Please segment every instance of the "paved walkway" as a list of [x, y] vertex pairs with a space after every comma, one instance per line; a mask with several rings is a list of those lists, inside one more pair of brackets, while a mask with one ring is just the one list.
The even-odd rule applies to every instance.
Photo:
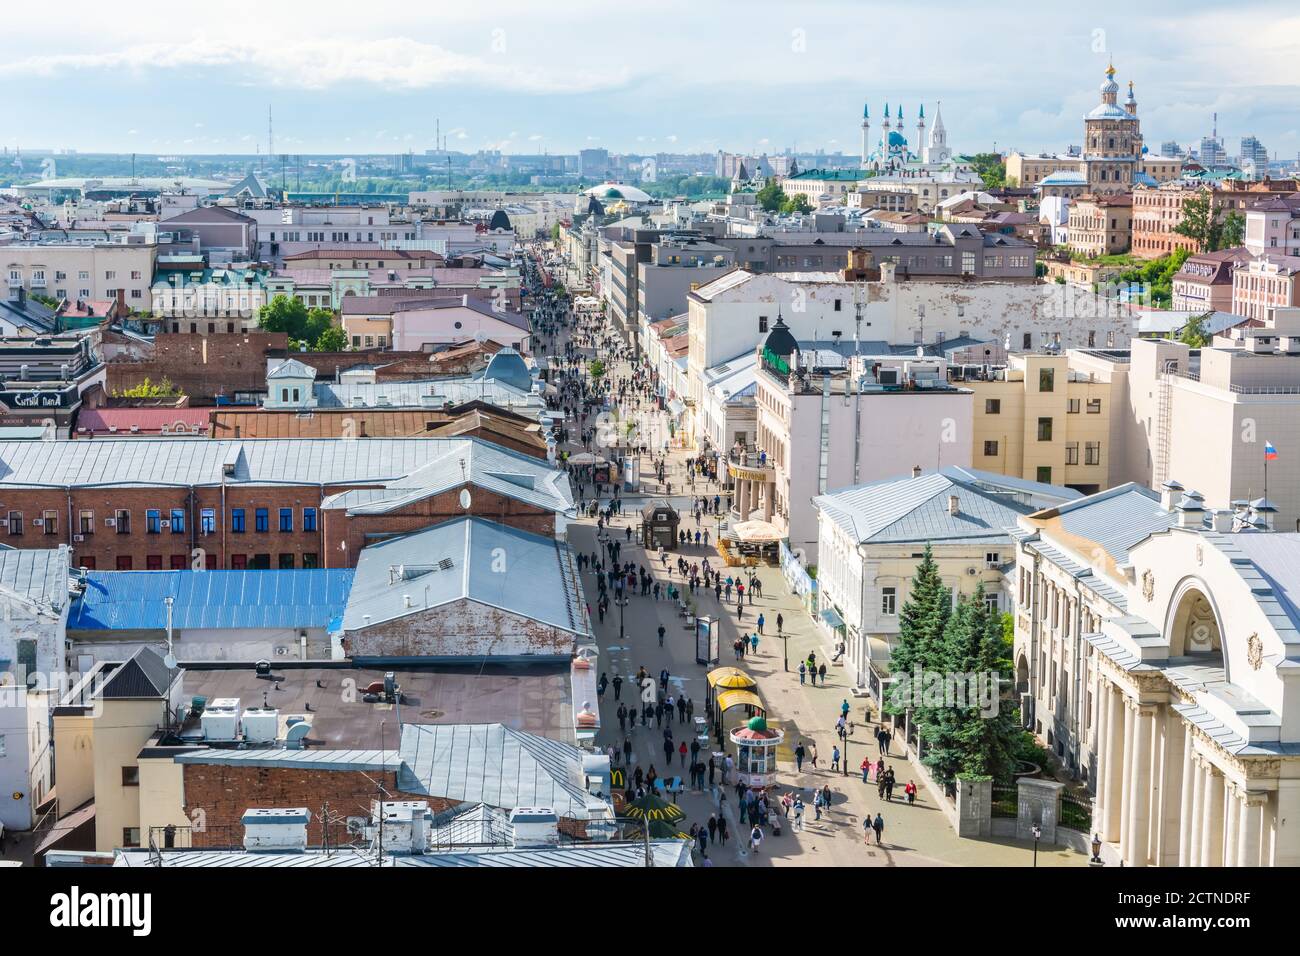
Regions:
[[[873, 762], [880, 752], [864, 714], [865, 702], [853, 697], [841, 666], [828, 667], [826, 686], [799, 683], [797, 663], [814, 650], [820, 662], [831, 657], [815, 623], [788, 588], [778, 567], [757, 568], [764, 596], [746, 605], [744, 620], [736, 619], [734, 602], [720, 608], [711, 591], [699, 590], [694, 597], [700, 613], [719, 618], [721, 665], [736, 664], [755, 678], [770, 720], [787, 732], [779, 757], [778, 787], [802, 790], [806, 807], [804, 832], [796, 833], [786, 824], [780, 837], [768, 836], [757, 855], [748, 852], [746, 827], [737, 822], [734, 787], [681, 795], [680, 804], [686, 813], [682, 830], [719, 812], [727, 816], [732, 839], [723, 847], [711, 846], [709, 854], [716, 865], [1033, 865], [1033, 846], [1010, 840], [960, 840], [895, 740], [886, 763], [896, 774], [895, 800], [880, 801], [875, 783], [863, 784], [859, 773], [846, 776], [828, 769], [842, 700], [848, 699], [856, 729], [846, 749], [850, 772], [870, 753]], [[613, 604], [604, 621], [593, 620], [600, 648], [599, 671], [630, 680], [641, 666], [654, 677], [667, 667], [672, 695], [693, 699], [697, 716], [705, 713], [707, 667], [695, 663], [694, 635], [671, 602], [632, 595], [623, 611]], [[611, 522], [611, 533], [624, 544], [619, 558], [650, 569], [662, 584], [671, 580], [667, 572], [634, 541], [626, 543], [624, 528], [639, 523], [638, 503], [662, 490], [643, 460], [643, 495], [624, 497], [624, 516]], [[669, 775], [663, 765], [662, 730], [652, 724], [629, 732], [635, 753], [629, 767], [654, 765], [661, 777]], [[600, 701], [602, 724], [599, 746], [623, 745], [616, 714], [618, 703], [610, 687]], [[598, 551], [595, 520], [584, 519], [569, 526], [569, 540], [577, 551]], [[766, 618], [757, 653], [736, 662], [731, 644], [739, 633], [753, 634], [759, 612]], [[1086, 856], [1061, 848], [1039, 847], [1038, 865], [1086, 865]], [[863, 841], [862, 816], [879, 812], [886, 822], [881, 846]], [[670, 566], [679, 553], [692, 563], [708, 558], [712, 567], [723, 567], [716, 547], [691, 547], [670, 554]], [[682, 490], [683, 462], [690, 452], [675, 450], [668, 452], [669, 475], [674, 491]], [[801, 773], [795, 771], [793, 749], [800, 739], [817, 748], [817, 768], [807, 760]], [[832, 808], [815, 821], [811, 792], [828, 784], [833, 792]], [[775, 636], [777, 613], [783, 614], [790, 671], [784, 669], [782, 641]], [[918, 782], [916, 805], [908, 807], [900, 795], [909, 778]], [[695, 530], [688, 497], [673, 496], [683, 508], [683, 528]], [[582, 575], [591, 607], [595, 608], [597, 591], [593, 572]], [[675, 740], [690, 739], [689, 724], [674, 725]], [[637, 699], [630, 681], [622, 687], [622, 700]], [[627, 365], [615, 362], [612, 375], [627, 375]], [[666, 628], [665, 646], [658, 647], [657, 627]], [[672, 583], [683, 584], [674, 568]], [[701, 527], [717, 528], [708, 519]]]

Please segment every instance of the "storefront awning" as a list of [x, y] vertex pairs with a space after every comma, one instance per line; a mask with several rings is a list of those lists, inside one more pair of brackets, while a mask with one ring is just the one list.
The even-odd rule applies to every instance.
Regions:
[[832, 629], [836, 629], [844, 627], [845, 623], [841, 616], [832, 608], [821, 610], [820, 615], [823, 621]]
[[748, 705], [756, 708], [761, 712], [766, 712], [759, 697], [754, 691], [746, 689], [733, 689], [723, 691], [718, 695], [716, 700], [719, 710], [726, 711], [734, 707]]

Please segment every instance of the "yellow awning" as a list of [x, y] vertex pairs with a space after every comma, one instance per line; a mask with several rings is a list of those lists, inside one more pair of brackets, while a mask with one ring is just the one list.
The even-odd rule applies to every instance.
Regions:
[[726, 689], [749, 689], [757, 686], [756, 681], [739, 668], [729, 666], [716, 668], [707, 675], [708, 684], [712, 687], [718, 687]]
[[765, 713], [765, 709], [758, 695], [751, 690], [744, 689], [723, 690], [717, 697], [717, 706], [723, 712], [737, 706], [747, 705], [752, 706]]

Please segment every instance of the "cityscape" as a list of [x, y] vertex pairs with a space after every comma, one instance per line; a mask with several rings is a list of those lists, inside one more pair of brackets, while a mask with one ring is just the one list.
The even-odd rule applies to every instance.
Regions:
[[[992, 63], [920, 38], [909, 13], [865, 4], [608, 12], [580, 3], [553, 14], [511, 3], [349, 30], [286, 4], [249, 36], [249, 23], [143, 41], [88, 6], [60, 44], [37, 43], [34, 13], [15, 15], [0, 76], [10, 92], [0, 166], [0, 795], [0, 865], [109, 886], [106, 870], [318, 868], [1038, 868], [1114, 890], [1134, 868], [1257, 869], [1300, 865], [1300, 643], [1300, 25], [1290, 8], [1056, 11], [999, 36], [1016, 54]], [[1249, 901], [1222, 880], [1176, 927], [1251, 927]], [[106, 926], [108, 897], [75, 887], [50, 902], [54, 926]], [[1110, 894], [1106, 916], [1150, 915], [1151, 900]], [[162, 25], [163, 8], [141, 2], [138, 21]]]

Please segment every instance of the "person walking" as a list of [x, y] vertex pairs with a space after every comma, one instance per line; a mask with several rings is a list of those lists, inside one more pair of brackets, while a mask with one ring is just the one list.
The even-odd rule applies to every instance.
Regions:
[[683, 739], [678, 749], [680, 760], [680, 766], [684, 769], [686, 765], [686, 760], [688, 752], [688, 747], [685, 741]]
[[760, 848], [763, 841], [763, 835], [760, 826], [755, 822], [750, 832], [750, 850], [756, 854], [760, 852]]
[[664, 642], [666, 630], [662, 623], [657, 630], [659, 646], [662, 647], [664, 646]]
[[838, 746], [833, 746], [831, 766], [830, 768], [832, 772], [836, 772], [839, 770], [840, 756], [840, 752]]
[[865, 757], [862, 762], [860, 768], [862, 776], [862, 782], [865, 784], [869, 782], [869, 778], [871, 767], [869, 757]]
[[777, 618], [778, 636], [782, 635], [783, 629], [783, 615], [780, 613], [778, 613]]
[[623, 678], [619, 675], [616, 674], [612, 681], [612, 685], [614, 690], [614, 698], [617, 702], [620, 699], [621, 689], [623, 682]]
[[826, 674], [827, 670], [826, 665], [824, 662], [818, 667], [818, 674], [822, 685], [824, 688], [826, 681]]
[[806, 679], [807, 669], [804, 661], [800, 661], [799, 668], [799, 680], [801, 685], [806, 684]]
[[909, 780], [904, 789], [904, 791], [908, 807], [914, 806], [917, 790], [915, 783], [911, 780]]
[[875, 834], [877, 847], [881, 844], [885, 823], [882, 815], [878, 812], [872, 822], [872, 828]]
[[758, 633], [756, 632], [749, 636], [749, 647], [756, 655], [758, 652]]
[[802, 832], [804, 829], [803, 823], [804, 819], [805, 806], [800, 798], [796, 797], [793, 802], [794, 820], [793, 829]]
[[597, 692], [598, 700], [602, 699], [609, 682], [608, 675], [604, 672], [602, 672], [598, 685]]
[[760, 613], [757, 619], [757, 626], [758, 634], [763, 634], [763, 630], [765, 622], [764, 614]]
[[804, 759], [806, 755], [806, 750], [803, 741], [800, 741], [794, 752], [796, 763], [797, 772], [801, 772]]

